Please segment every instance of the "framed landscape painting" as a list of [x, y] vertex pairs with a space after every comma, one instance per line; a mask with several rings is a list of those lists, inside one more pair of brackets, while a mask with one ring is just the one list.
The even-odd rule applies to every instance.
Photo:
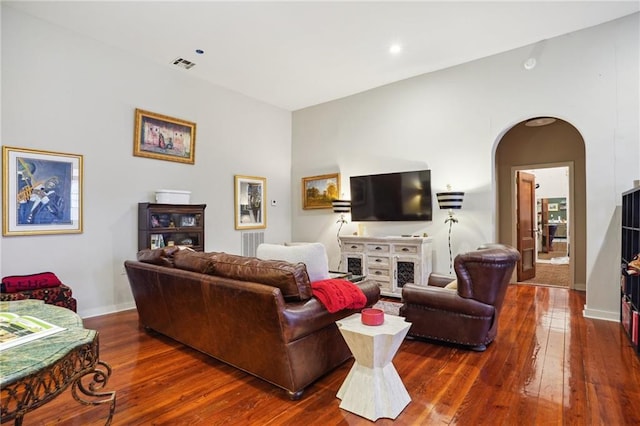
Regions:
[[266, 228], [266, 209], [265, 205], [266, 195], [266, 178], [240, 175], [234, 176], [235, 191], [235, 229], [239, 230], [244, 229], [259, 229]]
[[332, 208], [332, 201], [339, 198], [340, 190], [340, 177], [339, 173], [329, 174], [302, 178], [302, 187], [303, 209], [319, 209]]
[[195, 153], [196, 123], [146, 111], [136, 108], [135, 113], [134, 156], [144, 157], [190, 164], [195, 164]]
[[44, 234], [82, 233], [83, 176], [83, 157], [79, 155], [3, 146], [3, 236], [10, 236]]

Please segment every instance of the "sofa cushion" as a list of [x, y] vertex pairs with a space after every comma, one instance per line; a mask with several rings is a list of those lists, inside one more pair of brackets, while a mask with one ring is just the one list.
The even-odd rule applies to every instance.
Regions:
[[302, 263], [293, 264], [285, 261], [273, 260], [266, 260], [223, 253], [217, 253], [210, 256], [214, 262], [215, 275], [227, 278], [259, 283], [276, 287], [280, 289], [285, 300], [289, 301], [308, 300], [312, 295], [311, 288], [306, 266]]
[[174, 254], [181, 250], [176, 246], [171, 246], [169, 247], [160, 248], [154, 249], [146, 249], [140, 250], [137, 254], [137, 260], [141, 262], [146, 263], [153, 264], [161, 266], [174, 267]]
[[176, 268], [204, 274], [213, 275], [215, 274], [215, 261], [212, 256], [219, 253], [209, 253], [186, 251], [182, 250], [173, 255], [173, 261]]
[[280, 260], [286, 261], [292, 263], [304, 263], [311, 282], [323, 280], [330, 278], [326, 249], [322, 243], [285, 243], [285, 245], [263, 243], [258, 246], [257, 253], [257, 257], [261, 259]]

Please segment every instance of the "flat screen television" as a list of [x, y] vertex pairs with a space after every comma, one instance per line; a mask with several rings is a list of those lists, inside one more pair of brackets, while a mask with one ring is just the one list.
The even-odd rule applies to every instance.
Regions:
[[432, 221], [432, 200], [430, 176], [430, 170], [414, 171], [358, 176], [350, 176], [351, 204], [351, 215], [352, 221]]

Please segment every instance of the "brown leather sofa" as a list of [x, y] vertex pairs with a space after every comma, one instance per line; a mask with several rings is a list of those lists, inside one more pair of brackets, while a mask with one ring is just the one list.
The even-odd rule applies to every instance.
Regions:
[[435, 274], [430, 275], [428, 286], [419, 286], [407, 283], [403, 288], [402, 295], [403, 304], [399, 314], [412, 324], [408, 334], [410, 336], [452, 343], [466, 346], [477, 351], [484, 351], [489, 343], [496, 337], [499, 317], [506, 291], [516, 264], [520, 257], [519, 252], [512, 247], [498, 244], [492, 244], [481, 247], [477, 250], [456, 256], [454, 263], [457, 288], [445, 288], [446, 284], [451, 284], [452, 278]]
[[[293, 264], [282, 261], [264, 260], [221, 253], [204, 253], [165, 248], [138, 252], [138, 260], [125, 260], [125, 267], [142, 325], [287, 390], [291, 399], [299, 399], [307, 386], [351, 357], [350, 352], [335, 322], [360, 310], [343, 310], [331, 315], [313, 295], [304, 263]], [[379, 287], [372, 281], [357, 283], [367, 297], [367, 307], [375, 304], [379, 298]]]

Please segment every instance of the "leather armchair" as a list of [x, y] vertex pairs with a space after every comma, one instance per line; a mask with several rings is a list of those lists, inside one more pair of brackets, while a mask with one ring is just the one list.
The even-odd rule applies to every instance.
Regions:
[[[400, 310], [400, 315], [405, 317], [412, 325], [408, 333], [411, 336], [463, 345], [477, 351], [484, 351], [487, 345], [496, 338], [499, 317], [506, 291], [516, 264], [520, 257], [519, 252], [510, 246], [495, 244], [490, 244], [481, 247], [477, 250], [456, 256], [454, 263], [456, 277], [451, 277], [433, 274], [429, 278], [428, 286], [420, 286], [413, 284], [407, 284], [403, 287], [402, 296], [403, 304]], [[443, 288], [453, 279], [457, 279], [457, 289]]]

